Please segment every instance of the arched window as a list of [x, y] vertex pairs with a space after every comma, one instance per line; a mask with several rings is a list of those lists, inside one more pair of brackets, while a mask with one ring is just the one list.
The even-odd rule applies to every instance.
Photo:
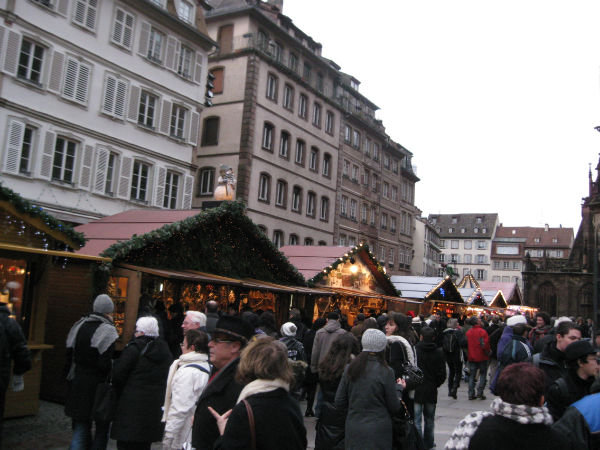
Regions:
[[298, 235], [294, 234], [290, 234], [289, 239], [289, 245], [298, 245], [299, 241]]
[[275, 205], [281, 207], [285, 208], [287, 201], [287, 181], [280, 179], [277, 180], [275, 198]]
[[269, 174], [265, 173], [260, 173], [259, 184], [258, 200], [269, 203], [270, 199], [270, 190], [271, 178]]
[[293, 188], [292, 195], [292, 199], [291, 210], [294, 212], [300, 213], [302, 209], [302, 188], [299, 186], [294, 186]]
[[329, 198], [325, 196], [321, 196], [320, 215], [320, 220], [323, 221], [328, 222], [329, 218]]
[[318, 148], [313, 146], [311, 149], [309, 157], [309, 170], [317, 172], [318, 171], [319, 155], [319, 150]]
[[287, 159], [289, 159], [290, 136], [289, 132], [283, 131], [282, 131], [280, 136], [279, 155], [281, 157]]
[[273, 244], [278, 248], [282, 247], [284, 242], [284, 236], [283, 231], [279, 230], [274, 230], [273, 235]]
[[328, 177], [330, 177], [331, 165], [331, 156], [329, 153], [325, 153], [323, 157], [323, 161], [322, 172], [323, 176]]
[[275, 132], [274, 126], [270, 123], [265, 121], [263, 129], [262, 148], [266, 150], [272, 151], [273, 149], [273, 142], [274, 130]]
[[306, 246], [310, 246], [314, 245], [314, 240], [311, 238], [305, 238], [304, 241], [304, 245]]

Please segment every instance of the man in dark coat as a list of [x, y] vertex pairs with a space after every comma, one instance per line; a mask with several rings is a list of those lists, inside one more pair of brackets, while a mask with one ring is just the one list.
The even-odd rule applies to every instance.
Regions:
[[[429, 449], [434, 447], [434, 428], [438, 389], [444, 382], [446, 378], [445, 364], [444, 359], [444, 353], [442, 349], [437, 347], [435, 340], [435, 331], [429, 327], [424, 327], [421, 332], [421, 341], [416, 345], [417, 363], [423, 372], [424, 380], [422, 384], [416, 388], [414, 401], [415, 421], [416, 426], [424, 440], [425, 448]], [[423, 416], [424, 422], [424, 430], [421, 424], [421, 416]]]
[[446, 362], [448, 366], [448, 395], [457, 400], [457, 391], [459, 387], [462, 374], [462, 348], [465, 338], [458, 326], [458, 320], [455, 318], [450, 318], [447, 323], [448, 328], [444, 329], [442, 340], [442, 349], [444, 353]]
[[72, 449], [88, 448], [92, 445], [94, 449], [105, 449], [108, 441], [109, 422], [95, 422], [95, 434], [92, 441], [91, 431], [93, 418], [93, 405], [97, 386], [106, 380], [111, 370], [111, 363], [118, 334], [112, 319], [114, 304], [108, 295], [102, 294], [97, 296], [93, 303], [93, 312], [77, 321], [70, 330], [66, 340], [67, 358], [65, 369], [68, 386], [68, 392], [65, 404], [65, 414], [72, 418], [73, 434], [71, 444]]
[[243, 387], [235, 380], [235, 376], [241, 352], [254, 333], [252, 326], [247, 322], [238, 317], [224, 316], [218, 320], [209, 345], [210, 361], [214, 367], [208, 383], [198, 400], [194, 418], [192, 434], [192, 446], [197, 450], [211, 450], [220, 435], [216, 420], [208, 409], [209, 405], [220, 415], [233, 408]]
[[31, 368], [31, 359], [29, 349], [27, 348], [26, 341], [20, 326], [15, 320], [9, 317], [10, 312], [6, 304], [0, 303], [0, 340], [0, 448], [2, 448], [2, 425], [4, 413], [6, 392], [9, 386], [11, 362], [13, 362], [13, 368], [12, 372], [13, 376], [12, 390], [23, 390], [23, 374]]
[[560, 419], [554, 423], [552, 427], [561, 434], [565, 436], [569, 436], [569, 446], [564, 450], [579, 450], [600, 449], [600, 413], [600, 393], [593, 393], [579, 400], [569, 407]]

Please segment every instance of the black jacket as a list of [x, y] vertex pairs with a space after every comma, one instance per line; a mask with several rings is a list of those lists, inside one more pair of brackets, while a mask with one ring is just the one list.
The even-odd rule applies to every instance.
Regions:
[[[304, 426], [304, 421], [297, 402], [283, 389], [279, 388], [273, 391], [252, 395], [246, 399], [251, 406], [255, 424], [256, 448], [262, 450], [304, 450], [307, 446], [306, 430]], [[234, 408], [229, 418], [223, 436], [216, 441], [215, 449], [228, 450], [246, 450], [251, 449], [251, 435], [246, 408], [243, 402], [239, 402]]]
[[422, 384], [416, 388], [415, 393], [414, 401], [421, 404], [432, 403], [437, 403], [437, 390], [444, 382], [446, 378], [446, 371], [444, 353], [442, 349], [437, 347], [435, 342], [427, 343], [421, 341], [416, 345], [417, 359], [417, 363], [423, 372], [424, 380]]
[[239, 362], [239, 358], [236, 358], [211, 378], [198, 400], [194, 418], [192, 437], [192, 446], [197, 450], [211, 450], [216, 441], [219, 436], [219, 431], [215, 420], [208, 408], [209, 405], [220, 414], [224, 413], [235, 406], [238, 397], [243, 387], [235, 381], [235, 375]]
[[162, 440], [164, 425], [161, 421], [168, 373], [173, 358], [164, 339], [142, 336], [133, 339], [125, 348], [119, 358], [115, 361], [112, 376], [113, 383], [119, 395], [115, 418], [111, 430], [111, 437], [119, 441], [138, 442], [154, 442]]
[[334, 404], [336, 392], [342, 377], [335, 380], [320, 380], [319, 384], [323, 395], [323, 401], [321, 405], [321, 413], [316, 425], [315, 444], [315, 450], [340, 450], [344, 449], [344, 432], [346, 416], [346, 411], [337, 409]]
[[551, 426], [560, 433], [569, 437], [569, 446], [564, 450], [595, 450], [600, 449], [600, 414], [597, 413], [600, 409], [600, 393], [595, 393], [585, 397], [566, 409], [562, 417]]
[[544, 371], [546, 378], [546, 385], [545, 392], [547, 392], [551, 384], [557, 379], [565, 375], [567, 372], [565, 357], [564, 353], [560, 351], [556, 348], [556, 340], [554, 339], [545, 344], [541, 353], [536, 354], [532, 357], [534, 364]]
[[554, 381], [550, 386], [546, 395], [547, 406], [554, 419], [557, 420], [562, 416], [567, 408], [572, 404], [590, 393], [590, 387], [594, 381], [593, 377], [586, 380], [580, 378], [574, 369], [569, 369], [566, 375]]
[[16, 375], [22, 375], [31, 368], [31, 358], [29, 350], [26, 344], [26, 340], [19, 324], [14, 320], [9, 317], [9, 311], [6, 305], [0, 303], [0, 331], [4, 330], [6, 340], [0, 340], [0, 344], [5, 341], [8, 348], [0, 349], [0, 390], [4, 391], [7, 389], [10, 377], [11, 359], [14, 365], [13, 372]]

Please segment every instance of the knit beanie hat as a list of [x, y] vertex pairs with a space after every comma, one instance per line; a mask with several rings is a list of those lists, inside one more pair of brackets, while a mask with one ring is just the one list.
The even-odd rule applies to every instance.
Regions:
[[280, 331], [282, 336], [290, 336], [294, 337], [296, 334], [297, 328], [295, 324], [291, 322], [287, 322], [282, 325]]
[[363, 334], [361, 341], [363, 351], [377, 353], [382, 351], [386, 348], [387, 340], [385, 334], [381, 331], [377, 329], [371, 328], [366, 330]]
[[108, 295], [104, 294], [99, 294], [96, 298], [93, 303], [93, 312], [103, 314], [111, 314], [114, 310], [114, 305], [111, 299]]

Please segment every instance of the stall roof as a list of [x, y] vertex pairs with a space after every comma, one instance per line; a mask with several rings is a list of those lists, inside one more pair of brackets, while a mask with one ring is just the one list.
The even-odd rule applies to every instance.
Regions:
[[[455, 298], [448, 299], [443, 301], [463, 303], [462, 296], [459, 291], [449, 277], [443, 278], [435, 277], [403, 276], [393, 275], [391, 280], [397, 290], [401, 291], [403, 297], [421, 300], [426, 300], [430, 295], [445, 286], [452, 291], [451, 293]], [[443, 300], [438, 298], [437, 300]]]
[[516, 282], [502, 282], [484, 281], [479, 282], [482, 291], [487, 292], [491, 292], [495, 291], [491, 298], [495, 297], [498, 291], [501, 291], [505, 300], [506, 300], [507, 304], [511, 304], [522, 305], [522, 295], [519, 287]]

